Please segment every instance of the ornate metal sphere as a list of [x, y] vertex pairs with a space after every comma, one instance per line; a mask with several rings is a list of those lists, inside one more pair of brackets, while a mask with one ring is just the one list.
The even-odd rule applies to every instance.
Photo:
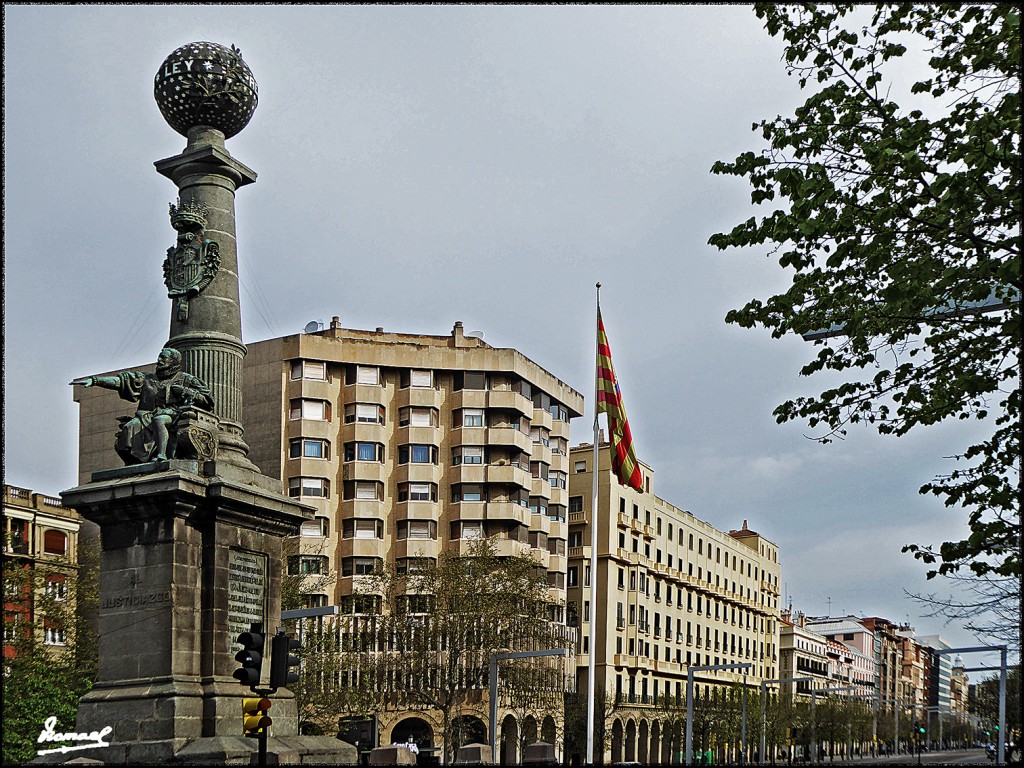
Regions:
[[154, 96], [164, 119], [177, 132], [186, 136], [189, 129], [200, 125], [209, 126], [223, 132], [226, 139], [242, 131], [252, 117], [258, 102], [258, 86], [249, 68], [243, 60], [239, 49], [208, 42], [193, 42], [178, 48], [166, 58], [156, 75], [154, 85]]

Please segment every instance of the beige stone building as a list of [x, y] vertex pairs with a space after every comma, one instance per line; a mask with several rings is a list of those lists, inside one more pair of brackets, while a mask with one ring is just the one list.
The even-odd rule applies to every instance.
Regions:
[[[280, 478], [285, 492], [316, 508], [314, 518], [303, 525], [287, 565], [289, 573], [310, 576], [309, 606], [336, 605], [349, 615], [366, 609], [367, 602], [353, 599], [359, 577], [385, 561], [400, 570], [416, 567], [417, 558], [436, 558], [442, 550], [465, 551], [485, 537], [500, 554], [531, 554], [547, 571], [552, 620], [565, 621], [570, 419], [582, 414], [583, 396], [513, 348], [497, 348], [464, 333], [460, 322], [445, 336], [345, 329], [336, 316], [326, 329], [248, 344], [243, 370], [243, 422], [250, 459], [268, 476]], [[117, 418], [132, 408], [108, 390], [76, 388], [75, 396], [81, 404], [80, 479], [88, 482], [92, 472], [119, 464], [112, 447]], [[430, 749], [439, 746], [438, 726], [429, 713], [421, 713], [421, 724], [400, 715], [382, 718], [379, 739], [385, 745], [397, 734], [429, 732]], [[473, 712], [486, 714], [486, 696]]]
[[[78, 553], [81, 518], [76, 512], [62, 506], [60, 499], [15, 486], [3, 484], [3, 552], [5, 560], [3, 635], [3, 657], [8, 658], [16, 652], [16, 639], [31, 631], [38, 642], [55, 650], [65, 647], [69, 641], [69, 633], [62, 620], [55, 621], [40, 609], [44, 596], [69, 609], [73, 608], [74, 591], [73, 584], [78, 571]], [[7, 574], [8, 567], [18, 572]]]
[[[641, 462], [644, 484], [642, 493], [621, 485], [611, 472], [609, 447], [603, 443], [599, 449], [597, 516], [592, 510], [593, 444], [574, 446], [570, 452], [569, 517], [568, 610], [580, 627], [581, 653], [578, 658], [578, 689], [587, 690], [589, 654], [595, 652], [596, 691], [606, 693], [610, 738], [605, 757], [613, 761], [669, 762], [679, 747], [663, 736], [668, 730], [665, 702], [685, 700], [687, 675], [691, 666], [752, 663], [746, 682], [753, 690], [779, 674], [779, 576], [778, 546], [744, 525], [727, 533], [658, 497], [652, 491], [654, 470]], [[741, 671], [698, 672], [697, 693], [744, 680]], [[597, 610], [590, 605], [591, 524], [596, 518], [598, 529]], [[589, 621], [596, 620], [596, 648], [589, 649]]]

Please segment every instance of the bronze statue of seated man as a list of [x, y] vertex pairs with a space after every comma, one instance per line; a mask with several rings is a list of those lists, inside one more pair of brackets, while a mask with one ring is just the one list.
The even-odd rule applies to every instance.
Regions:
[[93, 376], [71, 382], [71, 384], [88, 387], [97, 386], [117, 391], [121, 398], [138, 403], [134, 416], [118, 417], [121, 426], [114, 448], [126, 465], [158, 461], [175, 458], [176, 428], [183, 413], [200, 409], [212, 412], [214, 405], [211, 390], [202, 380], [181, 370], [181, 354], [177, 349], [163, 348], [158, 357], [155, 373], [132, 371], [123, 372], [115, 376]]

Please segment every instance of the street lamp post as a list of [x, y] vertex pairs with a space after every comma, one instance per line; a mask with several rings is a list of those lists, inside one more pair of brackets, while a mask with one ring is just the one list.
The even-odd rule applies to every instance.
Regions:
[[819, 762], [818, 757], [818, 748], [816, 728], [816, 697], [818, 693], [825, 694], [844, 692], [853, 689], [853, 686], [841, 686], [837, 687], [811, 690], [812, 716], [812, 747], [813, 751], [812, 758], [812, 762]]

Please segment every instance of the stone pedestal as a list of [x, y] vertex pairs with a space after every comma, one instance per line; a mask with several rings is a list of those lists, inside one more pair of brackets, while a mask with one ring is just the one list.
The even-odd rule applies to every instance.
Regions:
[[[190, 743], [192, 751], [205, 749], [195, 741], [241, 736], [242, 698], [253, 694], [233, 679], [237, 634], [254, 621], [262, 621], [269, 636], [279, 624], [283, 537], [294, 534], [302, 521], [310, 517], [309, 508], [281, 495], [279, 482], [236, 466], [174, 460], [96, 472], [91, 483], [63, 492], [63, 503], [99, 525], [101, 532], [99, 635], [100, 667], [95, 687], [80, 702], [76, 729], [83, 733], [111, 726], [110, 747], [89, 753], [105, 762], [153, 762], [171, 759]], [[274, 697], [272, 735], [291, 738], [298, 732], [294, 697], [282, 689]], [[264, 661], [264, 680], [270, 668]]]

